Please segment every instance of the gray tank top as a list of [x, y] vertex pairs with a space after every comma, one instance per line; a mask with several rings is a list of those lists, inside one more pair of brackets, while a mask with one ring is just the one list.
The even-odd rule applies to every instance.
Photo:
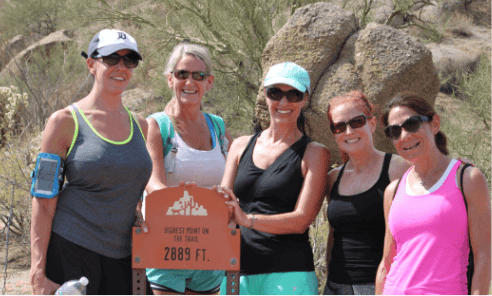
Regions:
[[130, 136], [125, 141], [115, 142], [104, 138], [94, 129], [81, 110], [72, 105], [74, 119], [76, 124], [75, 141], [72, 146], [65, 161], [66, 178], [67, 182], [59, 194], [57, 207], [52, 226], [52, 231], [74, 243], [104, 256], [115, 258], [121, 258], [131, 255], [131, 238], [132, 226], [134, 222], [136, 206], [151, 175], [152, 165], [140, 127], [129, 111], [131, 127]]

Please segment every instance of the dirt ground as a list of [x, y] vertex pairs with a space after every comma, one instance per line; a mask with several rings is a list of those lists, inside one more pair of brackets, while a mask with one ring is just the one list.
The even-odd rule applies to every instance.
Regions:
[[[30, 260], [30, 248], [28, 244], [22, 243], [17, 239], [11, 237], [8, 250], [7, 280], [5, 282], [5, 249], [6, 247], [5, 238], [2, 238], [0, 245], [0, 290], [5, 295], [32, 295], [33, 293], [29, 282]], [[492, 283], [488, 293], [491, 294], [492, 290]], [[0, 232], [1, 236], [5, 234]]]
[[0, 288], [5, 295], [32, 295], [32, 290], [29, 282], [30, 260], [30, 249], [29, 244], [22, 243], [19, 239], [11, 236], [9, 240], [7, 270], [6, 282], [5, 279], [5, 259], [6, 247], [5, 234], [2, 233], [3, 238], [1, 239], [0, 248]]

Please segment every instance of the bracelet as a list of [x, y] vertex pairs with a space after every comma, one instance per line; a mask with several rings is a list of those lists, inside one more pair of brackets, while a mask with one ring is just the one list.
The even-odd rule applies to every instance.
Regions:
[[254, 226], [255, 222], [257, 219], [254, 213], [253, 215], [252, 213], [251, 218], [251, 224], [248, 228], [252, 230], [255, 228], [253, 228]]

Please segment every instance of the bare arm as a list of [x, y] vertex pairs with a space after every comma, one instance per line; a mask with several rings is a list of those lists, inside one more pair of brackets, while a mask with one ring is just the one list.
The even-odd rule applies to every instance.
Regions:
[[[136, 210], [136, 219], [134, 225], [142, 227], [143, 231], [146, 232], [148, 231], [148, 226], [145, 222], [143, 218], [142, 211], [143, 204], [142, 200], [140, 200], [137, 205]], [[137, 119], [140, 127], [142, 131], [144, 139], [147, 143], [148, 124], [146, 120], [140, 116], [136, 115], [134, 115]]]
[[229, 144], [227, 148], [227, 150], [228, 152], [231, 148], [233, 140], [232, 135], [231, 135], [229, 130], [226, 127], [225, 130], [225, 136], [228, 141]]
[[386, 279], [386, 277], [390, 270], [394, 258], [396, 254], [396, 247], [394, 239], [389, 228], [388, 221], [388, 217], [391, 206], [395, 192], [397, 189], [397, 185], [398, 181], [396, 180], [389, 184], [384, 193], [384, 207], [385, 225], [386, 223], [385, 232], [384, 246], [383, 253], [383, 257], [377, 271], [375, 287], [375, 295], [382, 295]]
[[148, 139], [147, 138], [148, 128], [148, 124], [146, 120], [140, 116], [136, 115], [138, 116], [136, 116], [141, 129], [144, 136], [144, 140]]
[[[304, 155], [303, 162], [305, 170], [305, 179], [297, 203], [293, 212], [273, 215], [255, 215], [254, 229], [264, 232], [275, 234], [279, 234], [304, 233], [315, 218], [319, 211], [324, 197], [327, 182], [330, 156], [327, 148], [319, 143], [313, 142], [308, 145]], [[235, 222], [242, 226], [249, 227], [253, 222], [252, 215], [247, 215], [242, 211], [237, 202], [235, 202], [236, 198], [231, 190], [227, 190], [227, 194], [231, 195], [232, 201], [226, 203], [234, 208]]]
[[230, 145], [230, 148], [226, 163], [225, 169], [222, 181], [220, 186], [231, 189], [233, 188], [235, 180], [240, 159], [251, 137], [252, 136], [242, 136], [233, 141]]
[[[53, 294], [59, 286], [47, 278], [45, 273], [46, 267], [46, 256], [51, 233], [52, 225], [57, 203], [58, 197], [47, 199], [38, 198], [34, 197], [32, 201], [31, 236], [31, 262], [30, 279], [34, 294]], [[69, 148], [72, 140], [75, 129], [75, 125], [69, 109], [65, 108], [56, 112], [49, 118], [43, 134], [41, 146], [41, 152], [56, 154], [65, 160]]]
[[149, 181], [146, 187], [147, 194], [149, 194], [156, 190], [162, 189], [167, 187], [166, 173], [164, 163], [164, 151], [162, 139], [160, 131], [158, 124], [156, 120], [152, 118], [148, 118], [147, 121], [148, 126], [148, 130], [146, 134], [147, 138], [147, 143], [146, 141], [147, 148], [152, 160], [152, 173]]
[[[232, 191], [237, 173], [237, 170], [242, 153], [243, 154], [246, 147], [251, 137], [252, 136], [242, 136], [231, 143], [227, 159], [224, 173], [223, 178], [221, 183], [221, 187], [229, 188], [232, 193]], [[234, 220], [234, 208], [231, 206], [229, 206], [229, 218], [231, 221]], [[226, 202], [230, 200], [230, 197], [225, 197]], [[235, 223], [231, 224], [233, 225], [231, 227], [235, 228]]]
[[468, 221], [471, 244], [474, 256], [474, 261], [475, 267], [472, 280], [471, 295], [481, 295], [488, 294], [491, 277], [491, 212], [488, 187], [484, 176], [478, 168], [472, 168], [467, 168], [464, 173], [463, 184], [464, 193], [468, 206]]
[[391, 182], [398, 179], [402, 177], [405, 172], [413, 165], [412, 163], [404, 159], [400, 156], [393, 153], [388, 171], [389, 178]]

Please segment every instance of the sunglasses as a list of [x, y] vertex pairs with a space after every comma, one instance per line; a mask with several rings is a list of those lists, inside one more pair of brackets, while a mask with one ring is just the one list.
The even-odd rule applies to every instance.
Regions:
[[422, 123], [425, 122], [429, 122], [430, 118], [426, 116], [420, 115], [416, 115], [418, 116], [413, 116], [408, 118], [403, 124], [399, 125], [393, 125], [387, 126], [385, 130], [384, 131], [387, 137], [393, 139], [393, 140], [397, 140], [401, 137], [402, 128], [409, 132], [413, 133], [417, 132], [420, 128]]
[[111, 67], [116, 65], [121, 61], [119, 60], [123, 59], [124, 65], [128, 68], [134, 68], [138, 66], [139, 60], [137, 55], [130, 53], [126, 55], [122, 56], [119, 55], [115, 53], [112, 54], [107, 56], [103, 56], [97, 55], [91, 57], [94, 58], [102, 58], [102, 61], [107, 65]]
[[273, 87], [271, 88], [267, 88], [266, 92], [266, 96], [270, 99], [274, 101], [279, 101], [285, 96], [288, 102], [301, 102], [304, 98], [304, 93], [296, 89], [292, 89], [288, 91], [285, 92], [278, 88]]
[[175, 74], [174, 75], [174, 77], [180, 80], [187, 80], [191, 73], [192, 78], [196, 81], [202, 81], [211, 75], [203, 72], [192, 72], [185, 70], [178, 70], [171, 73]]
[[334, 134], [338, 134], [342, 133], [346, 131], [347, 125], [351, 125], [349, 126], [354, 129], [359, 128], [365, 125], [367, 121], [368, 117], [364, 115], [354, 117], [347, 122], [343, 122], [333, 123], [330, 126], [331, 130]]

